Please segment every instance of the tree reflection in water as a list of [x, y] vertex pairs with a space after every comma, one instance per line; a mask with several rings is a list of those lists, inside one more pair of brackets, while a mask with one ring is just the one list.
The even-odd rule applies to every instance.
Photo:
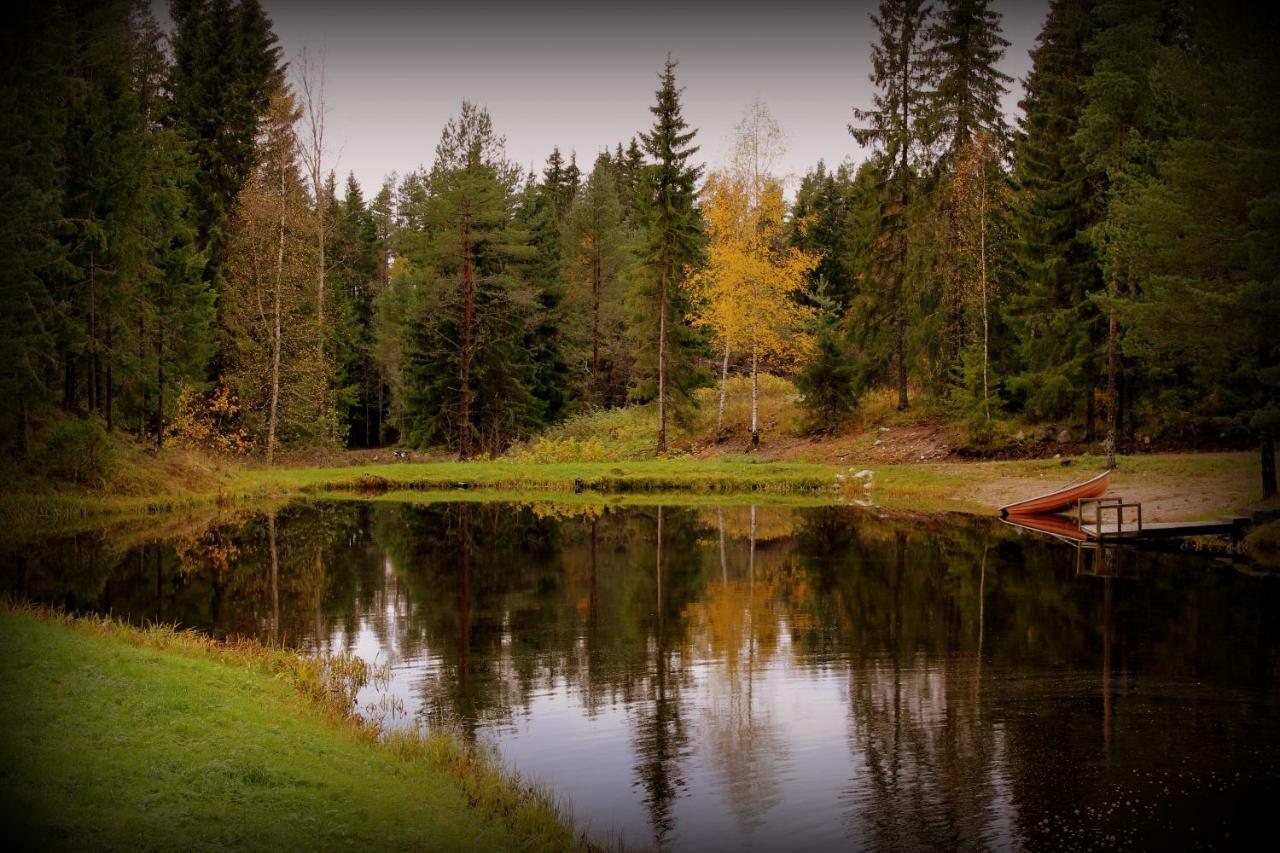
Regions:
[[102, 610], [140, 621], [176, 622], [218, 635], [243, 634], [323, 652], [346, 650], [392, 662], [392, 688], [413, 715], [387, 724], [447, 723], [469, 738], [494, 742], [525, 771], [565, 793], [593, 827], [666, 847], [769, 847], [846, 841], [867, 848], [1087, 845], [1098, 841], [1206, 842], [1229, 828], [1270, 821], [1278, 777], [1278, 584], [1190, 554], [1126, 552], [1123, 579], [1079, 574], [1074, 551], [978, 519], [923, 515], [886, 517], [847, 508], [624, 508], [574, 505], [320, 503], [270, 508], [165, 531], [106, 532], [2, 545], [5, 591], [82, 610]]

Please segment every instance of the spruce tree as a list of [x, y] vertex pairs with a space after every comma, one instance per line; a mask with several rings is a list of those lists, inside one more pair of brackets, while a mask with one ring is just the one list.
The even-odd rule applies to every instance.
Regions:
[[1100, 214], [1100, 181], [1083, 160], [1076, 137], [1089, 67], [1084, 48], [1092, 31], [1092, 0], [1054, 0], [1034, 50], [1014, 150], [1014, 222], [1018, 237], [1013, 248], [1018, 283], [1007, 301], [1006, 317], [1017, 335], [1021, 372], [1009, 382], [1016, 399], [1032, 417], [1049, 418], [1078, 414], [1084, 408], [1090, 429], [1093, 421], [1093, 398], [1100, 374], [1099, 346], [1105, 335], [1096, 303], [1090, 298], [1102, 286], [1097, 256], [1089, 235]]
[[1012, 79], [996, 68], [1009, 43], [1000, 33], [1001, 15], [992, 9], [990, 0], [945, 0], [930, 30], [935, 85], [929, 133], [938, 155], [932, 190], [932, 227], [937, 235], [931, 265], [935, 286], [931, 288], [927, 347], [935, 386], [951, 394], [961, 374], [962, 352], [975, 338], [971, 293], [980, 274], [967, 241], [964, 207], [971, 200], [963, 197], [966, 187], [974, 186], [974, 152], [982, 152], [983, 169], [981, 186], [993, 186], [1006, 180], [1002, 172], [1010, 141], [1000, 102]]
[[850, 131], [859, 145], [872, 146], [879, 169], [885, 177], [885, 201], [878, 226], [876, 266], [877, 289], [875, 310], [868, 313], [869, 326], [880, 332], [882, 359], [893, 364], [900, 411], [908, 408], [908, 327], [912, 311], [913, 293], [919, 283], [913, 280], [911, 266], [918, 248], [912, 245], [909, 222], [913, 204], [917, 204], [919, 176], [931, 168], [932, 91], [933, 70], [927, 23], [931, 7], [925, 0], [881, 0], [878, 12], [870, 17], [878, 32], [878, 41], [873, 45], [871, 81], [877, 89], [870, 109], [853, 109], [857, 125], [850, 125]]
[[1086, 168], [1098, 178], [1101, 213], [1088, 232], [1106, 288], [1096, 299], [1107, 318], [1105, 411], [1107, 418], [1106, 442], [1109, 467], [1113, 467], [1124, 424], [1121, 417], [1121, 384], [1130, 398], [1136, 373], [1129, 359], [1123, 358], [1118, 300], [1137, 282], [1128, 268], [1141, 261], [1127, 258], [1123, 206], [1130, 193], [1154, 173], [1154, 153], [1175, 119], [1166, 100], [1158, 96], [1152, 79], [1159, 59], [1185, 32], [1180, 13], [1155, 0], [1103, 0], [1093, 9], [1093, 33], [1084, 50], [1091, 70], [1083, 85], [1084, 101], [1074, 139]]
[[173, 61], [169, 86], [173, 93], [172, 118], [193, 148], [198, 179], [191, 185], [199, 245], [209, 258], [205, 279], [216, 283], [223, 262], [226, 224], [236, 197], [253, 168], [258, 127], [273, 94], [282, 86], [284, 69], [280, 59], [281, 51], [268, 18], [257, 0], [174, 0], [170, 8], [174, 26], [172, 41]]
[[622, 277], [626, 268], [626, 233], [612, 162], [607, 154], [601, 154], [576, 199], [566, 223], [564, 239], [567, 321], [572, 327], [581, 365], [580, 371], [586, 378], [586, 398], [599, 405], [619, 403], [625, 398], [625, 373], [629, 359], [623, 345]]
[[532, 359], [533, 375], [530, 391], [542, 404], [542, 418], [549, 423], [561, 420], [572, 406], [574, 378], [566, 357], [562, 332], [564, 287], [561, 251], [562, 235], [571, 200], [568, 177], [557, 148], [549, 159], [544, 183], [538, 183], [531, 174], [522, 192], [516, 215], [518, 227], [527, 234], [531, 253], [520, 265], [524, 280], [534, 293], [533, 319], [523, 344]]
[[0, 392], [9, 403], [0, 408], [0, 444], [25, 456], [32, 451], [32, 422], [38, 410], [49, 402], [61, 379], [61, 357], [53, 319], [57, 316], [55, 278], [65, 269], [67, 248], [57, 235], [66, 173], [60, 161], [71, 83], [63, 58], [64, 25], [59, 6], [20, 3], [0, 30], [0, 51], [6, 59], [0, 66], [0, 107], [6, 117], [0, 128], [0, 212], [5, 227], [0, 228]]
[[704, 239], [701, 217], [696, 206], [696, 183], [701, 170], [687, 161], [699, 148], [691, 143], [697, 131], [689, 128], [682, 115], [679, 90], [675, 80], [676, 62], [668, 57], [661, 75], [655, 103], [650, 109], [655, 121], [649, 132], [640, 134], [643, 147], [651, 162], [646, 166], [642, 184], [644, 198], [637, 212], [643, 235], [639, 255], [641, 270], [631, 296], [631, 336], [637, 353], [636, 374], [631, 393], [634, 400], [657, 400], [658, 420], [656, 447], [658, 454], [666, 453], [668, 416], [680, 418], [695, 404], [692, 391], [704, 380], [695, 360], [701, 341], [685, 319], [690, 313], [682, 283], [687, 269], [700, 261]]
[[930, 31], [934, 83], [930, 135], [940, 147], [940, 165], [949, 165], [959, 151], [982, 131], [1001, 144], [1008, 138], [1008, 131], [1001, 106], [1001, 99], [1013, 79], [996, 68], [1010, 43], [1001, 34], [1001, 14], [992, 8], [991, 0], [944, 0]]
[[1245, 2], [1195, 3], [1176, 47], [1163, 52], [1151, 76], [1158, 102], [1177, 106], [1178, 120], [1150, 150], [1153, 162], [1150, 174], [1131, 184], [1111, 209], [1126, 272], [1138, 285], [1120, 296], [1121, 312], [1128, 333], [1123, 343], [1125, 354], [1141, 360], [1151, 379], [1152, 430], [1206, 432], [1216, 438], [1261, 445], [1261, 492], [1276, 494], [1275, 437], [1280, 428], [1280, 269], [1280, 115], [1273, 100], [1280, 83], [1280, 61], [1274, 48], [1280, 33], [1274, 12]]
[[815, 293], [820, 289], [834, 305], [832, 310], [842, 319], [851, 301], [857, 283], [852, 269], [853, 245], [859, 234], [852, 226], [851, 220], [854, 190], [854, 184], [847, 165], [843, 164], [833, 171], [828, 171], [824, 162], [820, 161], [816, 167], [802, 177], [791, 209], [789, 243], [805, 251], [818, 253], [821, 257], [811, 276], [813, 286], [810, 290]]

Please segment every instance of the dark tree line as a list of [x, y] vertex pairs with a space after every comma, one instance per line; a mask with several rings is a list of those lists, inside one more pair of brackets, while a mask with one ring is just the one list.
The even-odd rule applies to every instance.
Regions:
[[830, 422], [848, 413], [857, 389], [876, 382], [893, 386], [905, 408], [910, 389], [952, 407], [980, 441], [990, 437], [992, 413], [1071, 425], [1114, 449], [1135, 447], [1140, 424], [1144, 434], [1230, 444], [1262, 443], [1265, 491], [1275, 492], [1273, 437], [1280, 420], [1276, 287], [1280, 237], [1273, 211], [1280, 191], [1276, 59], [1277, 15], [1253, 4], [1197, 2], [1175, 5], [1139, 0], [1055, 0], [1034, 49], [1016, 130], [1006, 128], [997, 101], [1010, 81], [995, 68], [1007, 44], [987, 0], [885, 0], [874, 18], [880, 37], [873, 54], [874, 104], [856, 111], [852, 133], [873, 155], [856, 169], [817, 167], [800, 184], [793, 210], [793, 243], [825, 252], [814, 287], [828, 302], [828, 338], [800, 379]]
[[[515, 168], [490, 115], [467, 102], [444, 129], [430, 168], [388, 179], [370, 199], [356, 181], [320, 171], [299, 119], [324, 114], [308, 86], [298, 92], [258, 0], [174, 0], [169, 36], [130, 0], [21, 8], [4, 32], [0, 177], [0, 352], [4, 441], [21, 454], [37, 453], [43, 431], [71, 417], [161, 443], [221, 438], [216, 447], [390, 444], [449, 447], [464, 457], [493, 452], [585, 408], [651, 402], [658, 415], [657, 451], [666, 450], [668, 420], [686, 417], [715, 357], [695, 325], [686, 277], [705, 262], [695, 131], [683, 117], [674, 61], [660, 71], [650, 127], [583, 163], [554, 149], [540, 175]], [[801, 180], [791, 210], [789, 242], [821, 256], [803, 300], [816, 309], [815, 347], [796, 372], [816, 429], [837, 429], [870, 385], [892, 388], [902, 409], [921, 399], [950, 408], [980, 443], [992, 439], [1002, 416], [1063, 424], [1123, 450], [1144, 434], [1263, 445], [1267, 461], [1280, 414], [1276, 316], [1278, 173], [1276, 14], [1242, 3], [1055, 0], [1034, 49], [1015, 128], [1008, 125], [999, 104], [1013, 82], [997, 68], [1008, 46], [989, 0], [884, 0], [874, 16], [873, 101], [855, 106], [851, 134], [870, 154], [859, 166], [817, 167]]]

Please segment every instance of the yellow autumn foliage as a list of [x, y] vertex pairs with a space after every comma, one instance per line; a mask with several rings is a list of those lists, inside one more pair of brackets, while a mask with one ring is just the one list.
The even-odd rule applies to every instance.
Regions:
[[804, 328], [813, 311], [794, 298], [807, 287], [809, 274], [817, 264], [819, 255], [785, 245], [784, 201], [781, 182], [771, 177], [756, 179], [729, 172], [712, 172], [703, 189], [703, 212], [707, 222], [709, 240], [706, 265], [688, 278], [686, 283], [700, 307], [691, 321], [711, 330], [721, 348], [748, 352], [759, 357], [799, 358], [813, 343]]

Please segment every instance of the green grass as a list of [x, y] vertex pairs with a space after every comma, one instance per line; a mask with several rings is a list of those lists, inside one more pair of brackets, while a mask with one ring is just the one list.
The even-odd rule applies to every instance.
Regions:
[[500, 775], [489, 762], [459, 748], [450, 738], [395, 738], [379, 743], [369, 730], [334, 712], [349, 697], [310, 660], [248, 644], [224, 649], [196, 636], [163, 630], [142, 631], [102, 621], [83, 623], [24, 609], [0, 608], [0, 736], [4, 757], [0, 770], [4, 826], [0, 836], [21, 849], [477, 849], [561, 849], [572, 846], [573, 834], [543, 796]]
[[604, 493], [680, 491], [697, 493], [770, 492], [780, 493], [813, 492], [832, 487], [835, 468], [823, 464], [726, 461], [698, 461], [681, 459], [628, 462], [597, 462], [527, 463], [502, 461], [444, 462], [366, 465], [357, 467], [247, 470], [235, 479], [235, 487], [252, 491], [308, 491], [357, 485], [356, 478], [361, 475], [382, 480], [395, 487], [418, 489], [460, 489], [473, 488], [519, 490], [590, 491]]

